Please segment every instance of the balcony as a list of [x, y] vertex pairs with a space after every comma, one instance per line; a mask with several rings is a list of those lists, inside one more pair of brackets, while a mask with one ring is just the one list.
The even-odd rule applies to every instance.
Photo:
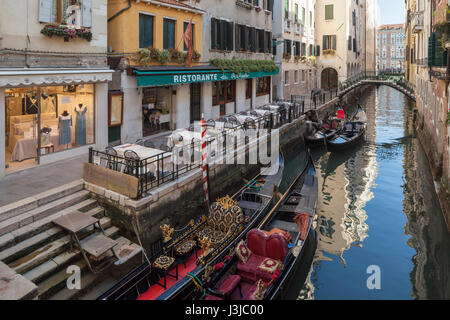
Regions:
[[294, 30], [295, 34], [301, 34], [303, 31], [303, 26], [300, 22], [296, 22], [294, 25]]
[[292, 24], [293, 24], [291, 20], [286, 19], [284, 22], [284, 32], [286, 33], [290, 33], [292, 30]]
[[424, 13], [422, 12], [415, 12], [412, 19], [412, 30], [414, 33], [418, 33], [424, 30]]

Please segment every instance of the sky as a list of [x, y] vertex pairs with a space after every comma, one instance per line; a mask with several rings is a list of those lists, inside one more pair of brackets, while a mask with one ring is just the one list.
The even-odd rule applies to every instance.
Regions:
[[390, 24], [395, 24], [404, 23], [406, 14], [405, 4], [405, 0], [377, 0], [378, 6], [378, 10], [377, 25]]

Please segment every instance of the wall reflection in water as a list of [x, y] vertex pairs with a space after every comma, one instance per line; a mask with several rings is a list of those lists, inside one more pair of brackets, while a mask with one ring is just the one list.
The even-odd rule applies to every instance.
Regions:
[[[450, 298], [450, 240], [438, 202], [426, 157], [414, 133], [412, 121], [412, 107], [407, 99], [394, 89], [384, 86], [365, 91], [361, 101], [367, 113], [368, 122], [367, 141], [355, 150], [340, 154], [330, 154], [324, 150], [314, 151], [319, 175], [319, 196], [316, 225], [318, 243], [313, 265], [304, 286], [295, 298], [304, 299], [440, 299]], [[367, 277], [366, 268], [373, 264], [379, 265], [382, 272], [382, 290], [369, 290], [366, 285]]]

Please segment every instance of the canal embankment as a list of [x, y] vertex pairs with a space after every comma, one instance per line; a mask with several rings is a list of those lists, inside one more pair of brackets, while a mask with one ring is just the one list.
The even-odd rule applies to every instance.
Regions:
[[[197, 218], [206, 211], [204, 205], [204, 199], [201, 179], [202, 175], [201, 169], [197, 168], [179, 177], [175, 180], [164, 184], [152, 190], [149, 195], [137, 200], [93, 183], [85, 182], [85, 187], [102, 205], [114, 224], [129, 237], [139, 237], [144, 248], [148, 248], [151, 243], [161, 236], [160, 226], [167, 223], [176, 229], [180, 229], [188, 224], [191, 219]], [[214, 164], [209, 167], [210, 194], [212, 200], [227, 194], [231, 195], [238, 190], [259, 173], [260, 166], [253, 164], [230, 165], [226, 164]], [[302, 115], [290, 122], [284, 124], [278, 129], [280, 150], [292, 150], [292, 148], [301, 148], [302, 137], [306, 128], [305, 124], [306, 116]], [[317, 114], [321, 119], [326, 113], [333, 114], [336, 110], [336, 104], [340, 103], [344, 105], [359, 97], [366, 87], [362, 87], [345, 96], [342, 100], [335, 98], [317, 108]], [[244, 150], [238, 150], [237, 153], [244, 152], [248, 158], [248, 148]], [[270, 136], [261, 136], [260, 139], [270, 140]]]
[[436, 191], [438, 195], [444, 218], [446, 222], [448, 232], [450, 233], [450, 182], [444, 170], [444, 154], [446, 150], [438, 147], [435, 143], [430, 132], [430, 123], [424, 120], [424, 118], [420, 113], [416, 106], [414, 107], [415, 112], [414, 125], [420, 142], [427, 156], [427, 157], [435, 183]]

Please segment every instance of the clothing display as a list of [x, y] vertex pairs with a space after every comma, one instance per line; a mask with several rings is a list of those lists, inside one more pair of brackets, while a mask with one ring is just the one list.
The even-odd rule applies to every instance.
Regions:
[[78, 146], [86, 145], [86, 115], [87, 107], [82, 105], [75, 107], [76, 116], [75, 129], [75, 144]]
[[59, 144], [62, 145], [67, 144], [71, 144], [72, 140], [72, 134], [71, 130], [72, 124], [72, 115], [68, 114], [67, 116], [61, 115], [60, 115], [58, 120], [59, 138]]

